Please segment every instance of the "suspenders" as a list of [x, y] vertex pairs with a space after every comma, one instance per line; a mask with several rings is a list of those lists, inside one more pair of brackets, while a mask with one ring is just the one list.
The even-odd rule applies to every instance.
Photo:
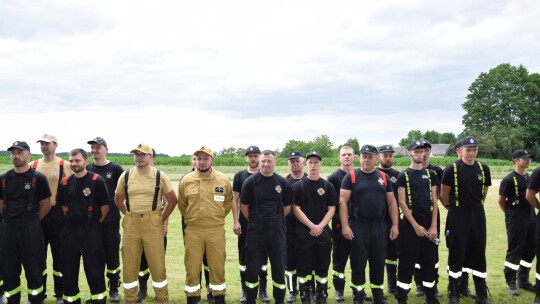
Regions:
[[[158, 197], [160, 189], [160, 170], [157, 170], [156, 177], [156, 182], [154, 195], [152, 205], [152, 211], [156, 210], [157, 209], [157, 205]], [[127, 211], [130, 211], [129, 199], [128, 190], [128, 185], [129, 175], [131, 171], [131, 169], [125, 172], [124, 188], [125, 194], [126, 205]]]
[[[92, 218], [93, 211], [94, 193], [94, 189], [95, 181], [98, 179], [99, 175], [94, 173], [91, 179], [92, 180], [90, 188], [90, 194], [91, 196], [87, 203], [87, 218], [89, 222]], [[70, 209], [71, 203], [67, 198], [67, 193], [65, 190], [67, 186], [68, 182], [69, 179], [74, 178], [74, 175], [73, 175], [69, 177], [64, 177], [61, 182], [62, 182], [62, 186], [64, 187], [64, 197], [67, 204], [67, 206], [63, 206], [63, 209], [66, 215], [68, 215]], [[68, 218], [69, 220], [69, 215]]]
[[[35, 170], [31, 170], [31, 180], [30, 191], [28, 195], [27, 208], [26, 212], [32, 212], [34, 204], [34, 201], [36, 185], [37, 179], [35, 175]], [[3, 208], [3, 212], [4, 216], [6, 214], [7, 206], [6, 182], [8, 176], [10, 176], [13, 174], [13, 170], [11, 170], [1, 177], [1, 183], [3, 194], [3, 199], [4, 203]]]

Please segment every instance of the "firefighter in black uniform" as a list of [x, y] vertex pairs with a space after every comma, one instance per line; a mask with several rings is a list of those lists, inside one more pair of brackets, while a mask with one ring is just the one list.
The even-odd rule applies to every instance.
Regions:
[[331, 234], [329, 223], [333, 216], [338, 202], [338, 195], [332, 184], [320, 178], [320, 169], [322, 165], [322, 158], [315, 150], [306, 155], [306, 165], [308, 169], [308, 176], [293, 185], [293, 210], [299, 222], [296, 228], [296, 245], [297, 265], [297, 274], [300, 281], [299, 287], [302, 304], [307, 304], [311, 303], [310, 287], [308, 283], [312, 278], [314, 272], [316, 284], [316, 296], [315, 303], [321, 304], [326, 303], [328, 285], [327, 279], [332, 247]]
[[106, 274], [109, 280], [109, 300], [114, 303], [118, 303], [120, 299], [118, 293], [118, 289], [120, 285], [120, 273], [121, 269], [119, 255], [119, 247], [121, 238], [120, 233], [120, 214], [118, 209], [114, 203], [114, 194], [118, 180], [124, 170], [120, 165], [107, 159], [108, 146], [106, 141], [102, 137], [97, 137], [87, 142], [91, 147], [91, 154], [94, 162], [87, 165], [87, 170], [100, 175], [105, 181], [107, 187], [109, 198], [109, 210], [101, 227], [106, 266]]
[[535, 215], [534, 210], [525, 198], [529, 175], [526, 171], [534, 157], [525, 150], [517, 150], [512, 153], [512, 157], [515, 167], [514, 171], [505, 176], [501, 182], [499, 190], [499, 204], [502, 210], [505, 214], [505, 221], [507, 232], [508, 247], [504, 265], [504, 273], [508, 292], [515, 296], [519, 295], [517, 287], [534, 292], [534, 288], [529, 279], [529, 274], [534, 257], [535, 235]]
[[449, 251], [448, 263], [449, 287], [449, 303], [459, 303], [460, 287], [460, 278], [462, 274], [462, 269], [467, 258], [473, 273], [476, 292], [476, 303], [491, 303], [487, 296], [486, 277], [486, 219], [483, 204], [491, 182], [490, 170], [488, 166], [475, 160], [478, 153], [478, 140], [470, 135], [462, 140], [461, 153], [463, 158], [447, 166], [444, 170], [441, 189], [441, 202], [448, 210], [445, 234]]
[[105, 266], [105, 258], [101, 224], [104, 220], [109, 210], [109, 197], [105, 180], [97, 174], [86, 170], [86, 166], [88, 162], [87, 152], [82, 149], [74, 149], [69, 154], [70, 169], [75, 173], [68, 177], [64, 177], [58, 193], [58, 200], [66, 215], [66, 222], [62, 236], [62, 249], [64, 265], [64, 303], [81, 303], [81, 297], [78, 284], [81, 255], [83, 259], [84, 269], [90, 291], [90, 303], [105, 304], [107, 297], [104, 274]]
[[387, 209], [390, 214], [392, 225], [389, 233], [391, 241], [396, 239], [399, 233], [398, 228], [398, 210], [393, 191], [392, 185], [387, 175], [379, 170], [375, 170], [375, 166], [378, 160], [376, 147], [370, 145], [365, 145], [361, 148], [360, 167], [344, 177], [340, 192], [340, 215], [342, 226], [342, 233], [345, 238], [351, 241], [351, 262], [352, 278], [351, 278], [355, 304], [364, 303], [366, 286], [365, 269], [368, 260], [370, 265], [370, 285], [373, 295], [373, 303], [377, 304], [386, 303], [383, 298], [384, 273], [388, 230], [385, 222]]
[[[248, 168], [236, 173], [233, 178], [233, 203], [232, 207], [234, 223], [233, 228], [234, 233], [238, 236], [239, 266], [240, 270], [241, 288], [242, 288], [240, 300], [241, 303], [246, 303], [246, 298], [245, 275], [246, 270], [245, 247], [248, 221], [239, 210], [241, 189], [244, 182], [250, 176], [259, 171], [259, 159], [261, 151], [258, 146], [249, 146], [245, 152], [245, 156]], [[267, 294], [267, 266], [265, 262], [259, 273], [259, 298], [264, 302], [269, 302], [270, 300]]]
[[[379, 149], [379, 165], [377, 169], [385, 173], [389, 176], [393, 189], [396, 202], [398, 202], [397, 189], [397, 178], [400, 172], [392, 168], [393, 162], [394, 150], [392, 145], [382, 145]], [[396, 285], [398, 258], [398, 249], [396, 243], [388, 238], [387, 245], [387, 254], [385, 262], [387, 276], [388, 292], [394, 294], [397, 292]], [[387, 213], [386, 221], [388, 230], [391, 226], [390, 213]]]
[[44, 218], [50, 209], [50, 202], [51, 192], [46, 177], [42, 174], [31, 168], [28, 162], [31, 156], [30, 149], [27, 143], [23, 141], [16, 141], [9, 149], [14, 168], [1, 176], [2, 192], [0, 196], [0, 210], [4, 219], [0, 228], [0, 260], [2, 265], [5, 295], [8, 303], [20, 303], [21, 291], [20, 281], [21, 265], [24, 267], [27, 284], [28, 299], [31, 304], [41, 304], [45, 296], [42, 274], [46, 266], [44, 242], [42, 229], [40, 220]]
[[[332, 236], [333, 240], [332, 247], [332, 255], [333, 283], [335, 291], [335, 298], [336, 302], [344, 302], [345, 269], [350, 252], [350, 241], [344, 238], [342, 234], [340, 217], [339, 216], [339, 202], [336, 207], [336, 211], [332, 219]], [[346, 174], [353, 170], [355, 154], [354, 149], [348, 146], [341, 146], [338, 157], [340, 164], [340, 168], [330, 175], [329, 175], [327, 179], [334, 187], [339, 196], [342, 181]]]
[[[526, 200], [536, 209], [540, 210], [540, 202], [536, 195], [540, 189], [540, 166], [531, 173], [529, 182], [527, 187], [526, 196]], [[535, 252], [537, 261], [536, 266], [536, 275], [535, 294], [535, 298], [533, 304], [540, 304], [540, 263], [537, 262], [540, 258], [540, 212], [538, 212], [535, 219], [536, 225]]]
[[[289, 294], [287, 298], [287, 303], [293, 303], [298, 295], [296, 265], [297, 264], [296, 257], [296, 249], [295, 245], [296, 239], [295, 228], [296, 230], [297, 220], [293, 212], [290, 212], [286, 217], [286, 258], [285, 273], [287, 281], [287, 286], [289, 289]], [[292, 172], [285, 176], [286, 179], [291, 186], [308, 175], [303, 171], [304, 165], [304, 160], [300, 151], [292, 151], [288, 157], [288, 165], [291, 171]], [[310, 286], [313, 286], [314, 281], [310, 280]], [[314, 292], [313, 287], [312, 290]]]
[[396, 298], [399, 304], [406, 304], [408, 294], [412, 286], [412, 279], [416, 263], [420, 264], [419, 278], [422, 282], [427, 304], [439, 304], [435, 295], [436, 267], [437, 244], [433, 241], [438, 240], [437, 223], [438, 216], [437, 195], [437, 187], [440, 183], [435, 171], [423, 168], [424, 144], [419, 140], [414, 140], [408, 147], [408, 154], [411, 159], [411, 165], [400, 174], [397, 181], [398, 187], [399, 204], [404, 217], [400, 225], [400, 254], [398, 270], [397, 291]]
[[259, 172], [246, 179], [242, 187], [240, 200], [241, 204], [241, 211], [248, 220], [247, 236], [245, 252], [246, 258], [246, 282], [247, 304], [254, 304], [257, 296], [258, 284], [258, 274], [267, 257], [270, 261], [273, 281], [273, 295], [276, 304], [283, 304], [285, 296], [285, 229], [284, 218], [290, 211], [292, 200], [292, 188], [286, 180], [274, 172], [276, 162], [274, 152], [266, 150], [261, 152], [260, 160], [261, 168]]

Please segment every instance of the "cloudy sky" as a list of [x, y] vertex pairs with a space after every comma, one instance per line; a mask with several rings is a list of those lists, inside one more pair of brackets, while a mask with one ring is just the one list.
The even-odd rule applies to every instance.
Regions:
[[282, 148], [289, 139], [310, 140], [321, 134], [327, 134], [336, 145], [355, 137], [363, 144], [396, 144], [412, 129], [460, 133], [464, 102], [470, 85], [478, 75], [502, 63], [522, 64], [531, 72], [540, 73], [540, 2], [533, 0], [513, 1], [481, 0], [434, 1], [430, 0], [390, 1], [155, 1], [0, 1], [0, 96], [3, 130], [0, 140], [0, 149], [6, 149], [15, 140], [29, 140], [33, 152], [40, 152], [35, 141], [44, 133], [53, 133], [59, 137], [59, 152], [87, 146], [86, 141], [100, 135], [108, 141], [111, 152], [127, 152], [141, 142], [149, 143], [159, 152], [175, 155], [188, 154], [203, 144], [219, 151], [223, 147], [242, 147], [254, 144], [264, 148]]

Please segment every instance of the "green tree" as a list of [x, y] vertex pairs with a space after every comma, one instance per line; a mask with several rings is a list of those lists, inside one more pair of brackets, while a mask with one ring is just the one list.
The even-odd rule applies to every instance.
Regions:
[[356, 152], [354, 153], [359, 153], [360, 147], [360, 146], [359, 142], [357, 138], [350, 138], [343, 144], [338, 146], [337, 150], [335, 154], [339, 153], [339, 149], [340, 150], [342, 146], [348, 146], [352, 148]]
[[413, 130], [409, 131], [406, 138], [401, 139], [401, 140], [399, 143], [400, 146], [406, 146], [413, 141], [413, 140], [422, 138], [423, 136], [422, 132], [419, 130]]
[[279, 156], [282, 157], [286, 158], [293, 151], [298, 151], [304, 154], [308, 152], [309, 148], [307, 143], [303, 141], [297, 140], [289, 140], [285, 145]]
[[330, 139], [328, 135], [319, 135], [314, 139], [308, 142], [297, 140], [289, 140], [285, 145], [282, 151], [279, 155], [281, 157], [286, 157], [293, 151], [300, 151], [304, 155], [311, 151], [315, 151], [319, 153], [323, 157], [330, 157], [335, 155], [335, 151], [333, 148], [333, 143]]

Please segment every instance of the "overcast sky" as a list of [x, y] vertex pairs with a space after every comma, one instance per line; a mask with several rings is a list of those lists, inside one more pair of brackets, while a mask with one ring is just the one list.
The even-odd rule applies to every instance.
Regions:
[[53, 133], [59, 137], [59, 152], [78, 147], [88, 148], [86, 142], [96, 136], [105, 137], [111, 152], [127, 152], [142, 142], [150, 144], [159, 152], [171, 155], [189, 154], [206, 144], [218, 152], [223, 147], [256, 145], [268, 149], [282, 148], [289, 139], [310, 140], [321, 134], [327, 134], [336, 145], [355, 137], [363, 144], [396, 144], [413, 129], [460, 133], [464, 102], [470, 85], [479, 74], [504, 63], [523, 65], [532, 73], [540, 73], [540, 1], [479, 1], [469, 0], [447, 1], [215, 1], [0, 1], [0, 103], [2, 107], [0, 149], [6, 149], [15, 140], [28, 140], [33, 152], [39, 153], [39, 145], [35, 143], [43, 133]]

